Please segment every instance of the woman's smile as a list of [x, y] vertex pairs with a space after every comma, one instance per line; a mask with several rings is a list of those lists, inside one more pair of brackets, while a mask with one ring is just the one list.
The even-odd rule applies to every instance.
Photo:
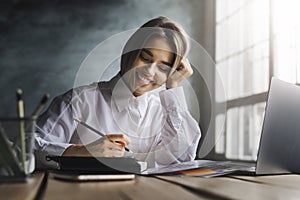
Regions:
[[138, 82], [140, 86], [152, 84], [150, 83], [154, 83], [153, 78], [152, 78], [148, 76], [148, 77], [141, 73], [140, 74], [137, 70], [136, 75], [137, 73], [137, 82]]
[[131, 70], [134, 73], [128, 72], [134, 75], [133, 77], [128, 75], [126, 79], [127, 83], [132, 90], [135, 96], [139, 96], [147, 92], [155, 89], [161, 86], [166, 82], [169, 72], [171, 68], [174, 57], [174, 55], [171, 50], [171, 48], [166, 39], [162, 38], [152, 38], [147, 42], [146, 46], [150, 47], [152, 48], [146, 48], [142, 49], [140, 54], [134, 65]]

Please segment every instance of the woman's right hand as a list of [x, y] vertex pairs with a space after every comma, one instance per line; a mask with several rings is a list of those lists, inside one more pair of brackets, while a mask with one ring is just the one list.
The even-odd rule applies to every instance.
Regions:
[[87, 145], [77, 144], [72, 145], [65, 150], [62, 156], [85, 156], [104, 157], [122, 157], [124, 154], [124, 147], [130, 144], [130, 140], [126, 135], [122, 134], [109, 134]]

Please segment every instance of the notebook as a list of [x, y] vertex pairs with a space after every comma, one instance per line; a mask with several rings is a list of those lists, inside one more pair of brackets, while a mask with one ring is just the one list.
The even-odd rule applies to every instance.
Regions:
[[120, 157], [122, 158], [104, 157], [91, 157], [69, 156], [53, 156], [49, 155], [45, 158], [49, 161], [52, 160], [58, 163], [59, 167], [58, 171], [62, 173], [87, 174], [127, 174], [131, 173], [134, 174], [138, 174], [142, 171], [141, 166], [134, 158]]

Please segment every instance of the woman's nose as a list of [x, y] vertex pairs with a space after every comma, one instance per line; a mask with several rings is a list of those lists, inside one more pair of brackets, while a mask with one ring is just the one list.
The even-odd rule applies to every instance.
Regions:
[[156, 67], [156, 63], [152, 63], [148, 65], [146, 69], [149, 74], [150, 75], [154, 75], [155, 73]]

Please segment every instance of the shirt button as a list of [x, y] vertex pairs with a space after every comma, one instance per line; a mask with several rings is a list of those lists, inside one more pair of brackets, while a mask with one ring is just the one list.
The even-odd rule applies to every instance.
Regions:
[[138, 107], [138, 103], [139, 104], [137, 100], [138, 99], [134, 99], [133, 104], [135, 107]]

